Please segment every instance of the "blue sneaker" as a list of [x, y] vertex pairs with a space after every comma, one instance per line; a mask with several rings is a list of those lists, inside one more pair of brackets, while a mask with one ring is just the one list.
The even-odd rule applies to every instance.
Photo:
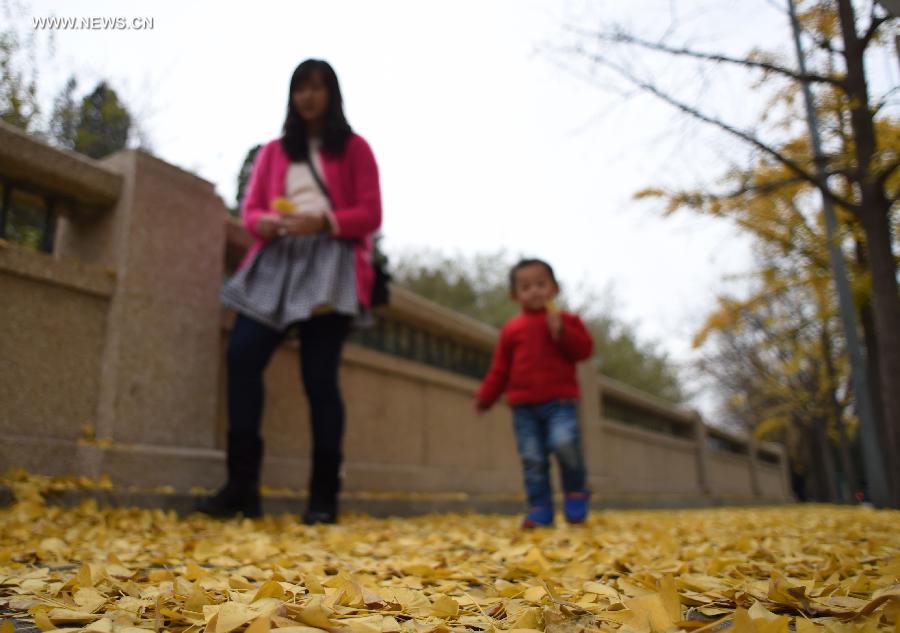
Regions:
[[566, 493], [564, 503], [564, 513], [567, 522], [571, 524], [580, 524], [586, 521], [589, 507], [590, 491], [576, 492]]
[[549, 527], [553, 526], [554, 514], [552, 506], [536, 506], [531, 508], [523, 520], [521, 526], [524, 529], [531, 529], [539, 527]]

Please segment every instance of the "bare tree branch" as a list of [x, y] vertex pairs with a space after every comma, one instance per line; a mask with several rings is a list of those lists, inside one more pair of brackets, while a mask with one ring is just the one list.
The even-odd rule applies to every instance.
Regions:
[[881, 170], [876, 179], [877, 186], [881, 188], [885, 187], [887, 181], [900, 166], [900, 155], [892, 161], [882, 170]]
[[660, 42], [655, 42], [643, 39], [626, 32], [618, 30], [610, 33], [598, 33], [580, 32], [584, 36], [594, 36], [602, 41], [639, 46], [639, 47], [676, 56], [686, 57], [719, 63], [724, 63], [771, 72], [801, 82], [809, 82], [826, 83], [844, 89], [845, 85], [841, 78], [822, 75], [814, 73], [801, 74], [795, 71], [780, 65], [768, 62], [743, 58], [738, 58], [716, 53], [708, 53], [683, 47], [673, 47]]
[[869, 27], [859, 40], [863, 49], [867, 47], [877, 32], [877, 31], [880, 26], [891, 18], [887, 15], [877, 16], [872, 16]]
[[843, 49], [835, 46], [829, 39], [820, 37], [817, 34], [804, 30], [804, 33], [807, 34], [811, 41], [820, 49], [835, 55], [843, 55], [844, 53]]
[[611, 69], [630, 83], [653, 95], [677, 109], [694, 118], [718, 128], [762, 151], [814, 186], [835, 203], [855, 213], [859, 211], [858, 205], [843, 197], [838, 195], [828, 187], [826, 182], [821, 181], [794, 161], [774, 148], [764, 143], [754, 136], [679, 100], [659, 89], [656, 85], [643, 80], [601, 55], [588, 53], [576, 46], [575, 53], [588, 56], [593, 62]]
[[852, 182], [856, 182], [861, 178], [861, 174], [859, 168], [848, 169], [850, 168], [832, 168], [827, 170], [826, 174], [826, 178], [828, 177], [837, 175], [842, 176]]
[[872, 106], [872, 116], [876, 117], [885, 106], [891, 102], [891, 97], [895, 95], [900, 89], [900, 85], [896, 85], [891, 88], [876, 102]]

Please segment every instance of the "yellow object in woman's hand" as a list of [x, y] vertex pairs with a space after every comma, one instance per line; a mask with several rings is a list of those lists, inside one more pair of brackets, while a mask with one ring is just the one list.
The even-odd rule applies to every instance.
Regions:
[[297, 210], [296, 205], [289, 199], [285, 197], [277, 197], [272, 203], [273, 209], [282, 214], [294, 214]]

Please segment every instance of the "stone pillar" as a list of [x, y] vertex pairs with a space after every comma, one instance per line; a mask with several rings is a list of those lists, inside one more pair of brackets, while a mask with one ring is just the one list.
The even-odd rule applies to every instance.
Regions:
[[705, 424], [698, 411], [694, 411], [692, 416], [694, 421], [694, 438], [696, 454], [696, 464], [698, 488], [702, 496], [712, 496], [714, 493], [713, 483], [710, 479], [709, 448], [707, 441], [707, 432]]
[[752, 437], [747, 440], [746, 448], [748, 455], [750, 483], [753, 496], [758, 498], [762, 496], [762, 488], [759, 480], [758, 459], [758, 442]]
[[[107, 472], [124, 481], [145, 484], [208, 485], [220, 477], [218, 472], [199, 481], [185, 462], [221, 457], [213, 452], [220, 366], [220, 306], [217, 295], [222, 281], [226, 211], [212, 184], [140, 151], [132, 150], [117, 153], [101, 162], [124, 177], [124, 188], [114, 209], [93, 222], [61, 219], [55, 253], [109, 266], [117, 272], [116, 286], [108, 313], [96, 426], [97, 437], [111, 438], [115, 446], [109, 451], [85, 450], [85, 471]], [[166, 459], [180, 460], [179, 468], [166, 469]], [[195, 472], [210, 471], [209, 464], [198, 464]], [[172, 481], [178, 474], [185, 481]]]
[[792, 502], [796, 501], [791, 483], [791, 476], [790, 467], [787, 450], [784, 445], [777, 443], [771, 443], [767, 445], [769, 450], [778, 454], [779, 458], [779, 466], [781, 473], [783, 499], [788, 502]]
[[577, 373], [581, 394], [581, 399], [579, 405], [579, 419], [582, 436], [583, 450], [587, 467], [589, 484], [595, 491], [606, 483], [607, 474], [606, 444], [604, 440], [604, 428], [602, 419], [601, 398], [601, 392], [596, 365], [591, 360], [578, 364]]

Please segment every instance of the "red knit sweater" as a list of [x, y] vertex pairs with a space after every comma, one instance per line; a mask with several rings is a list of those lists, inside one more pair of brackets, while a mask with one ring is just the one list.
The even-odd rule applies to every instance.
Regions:
[[501, 330], [499, 342], [495, 350], [491, 366], [476, 395], [476, 401], [483, 407], [489, 407], [506, 391], [507, 402], [511, 405], [540, 403], [556, 399], [577, 399], [580, 395], [576, 377], [575, 364], [591, 356], [593, 349], [593, 340], [578, 316], [565, 312], [561, 313], [563, 324], [562, 334], [557, 341], [551, 337], [545, 311], [535, 312], [526, 311], [507, 322]]

